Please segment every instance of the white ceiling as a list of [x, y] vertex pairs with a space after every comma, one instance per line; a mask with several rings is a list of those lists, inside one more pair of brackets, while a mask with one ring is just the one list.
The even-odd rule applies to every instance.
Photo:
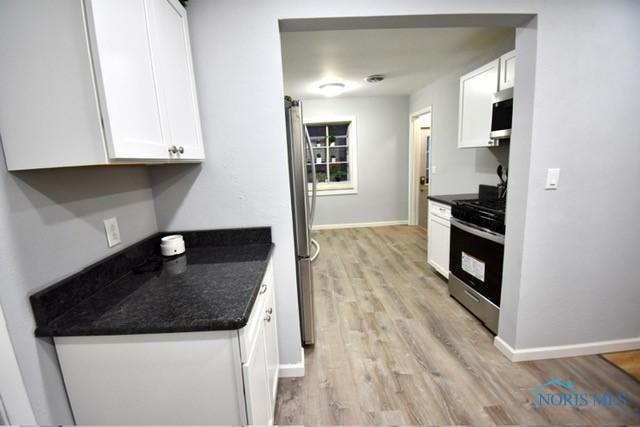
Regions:
[[[400, 29], [286, 32], [281, 34], [285, 93], [295, 99], [309, 99], [322, 97], [317, 88], [320, 83], [336, 81], [345, 83], [348, 90], [339, 96], [370, 96], [411, 94], [456, 67], [463, 65], [483, 51], [507, 39], [514, 39], [514, 31], [510, 28], [427, 28], [423, 29]], [[362, 80], [370, 74], [385, 74], [385, 80], [377, 84], [366, 83]]]

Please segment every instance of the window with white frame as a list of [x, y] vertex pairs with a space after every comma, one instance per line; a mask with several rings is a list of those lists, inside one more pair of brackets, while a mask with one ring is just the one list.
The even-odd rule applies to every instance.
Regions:
[[355, 118], [348, 119], [316, 120], [305, 122], [312, 146], [313, 155], [311, 159], [307, 159], [307, 167], [308, 183], [312, 178], [312, 162], [315, 167], [318, 195], [343, 194], [357, 193], [356, 153]]

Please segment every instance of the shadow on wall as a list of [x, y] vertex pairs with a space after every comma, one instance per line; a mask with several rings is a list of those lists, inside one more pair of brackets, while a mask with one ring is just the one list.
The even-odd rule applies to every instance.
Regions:
[[[9, 210], [15, 215], [31, 211], [39, 213], [44, 224], [51, 225], [64, 222], [70, 219], [87, 217], [91, 215], [127, 205], [139, 197], [135, 193], [151, 189], [149, 181], [142, 173], [139, 166], [105, 166], [99, 167], [64, 168], [13, 172], [9, 174], [6, 191]], [[97, 228], [101, 228], [103, 224], [94, 224]]]
[[[39, 289], [109, 254], [144, 238], [158, 230], [155, 215], [150, 181], [147, 169], [141, 166], [102, 166], [24, 171], [9, 173], [3, 170], [0, 191], [5, 200], [6, 225], [10, 235], [12, 251], [15, 257], [12, 268], [17, 274], [19, 286], [23, 286], [22, 292]], [[107, 248], [103, 220], [112, 217], [118, 218], [123, 243], [113, 248]]]
[[[197, 178], [202, 171], [202, 164], [198, 163], [196, 164], [172, 165], [155, 165], [149, 168], [152, 186], [157, 223], [160, 230], [170, 231], [165, 229], [172, 221], [176, 214], [183, 204], [183, 202]], [[161, 210], [157, 206], [162, 206]]]

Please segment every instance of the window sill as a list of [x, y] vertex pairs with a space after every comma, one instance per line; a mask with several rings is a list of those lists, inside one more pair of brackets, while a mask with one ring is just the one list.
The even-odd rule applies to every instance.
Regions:
[[[317, 189], [317, 195], [320, 196], [348, 195], [353, 194], [357, 194], [357, 188], [351, 184], [342, 185], [338, 184], [331, 185], [320, 185]], [[313, 193], [309, 190], [309, 196]]]

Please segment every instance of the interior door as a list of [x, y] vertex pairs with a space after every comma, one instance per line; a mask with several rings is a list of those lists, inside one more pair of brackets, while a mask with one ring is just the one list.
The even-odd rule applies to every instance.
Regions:
[[418, 206], [418, 225], [424, 228], [428, 228], [428, 205], [429, 173], [428, 168], [429, 162], [431, 129], [427, 127], [420, 129], [419, 139], [420, 165], [420, 177], [417, 184], [419, 197]]
[[204, 154], [190, 47], [186, 13], [184, 7], [176, 0], [145, 0], [148, 10], [151, 53], [156, 74], [163, 133], [169, 146], [175, 146], [179, 151], [172, 156], [176, 159], [204, 159]]

